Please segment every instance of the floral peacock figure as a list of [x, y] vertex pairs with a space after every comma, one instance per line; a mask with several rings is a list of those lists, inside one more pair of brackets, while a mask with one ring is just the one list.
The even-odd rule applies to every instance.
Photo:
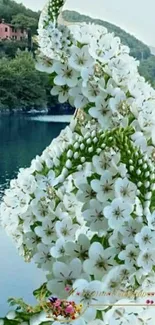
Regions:
[[[57, 96], [60, 103], [69, 102], [76, 110], [75, 116], [70, 123], [43, 153], [41, 157], [37, 156], [32, 162], [30, 168], [20, 170], [17, 179], [11, 181], [10, 189], [6, 190], [1, 207], [1, 224], [13, 239], [20, 253], [27, 260], [33, 259], [39, 268], [44, 270], [47, 278], [46, 289], [52, 297], [47, 305], [52, 312], [47, 316], [46, 309], [27, 319], [23, 324], [84, 325], [125, 325], [133, 323], [137, 325], [155, 325], [155, 307], [153, 298], [155, 290], [155, 133], [155, 90], [138, 74], [138, 62], [129, 55], [129, 48], [122, 45], [119, 38], [110, 33], [103, 27], [92, 24], [77, 24], [66, 26], [60, 24], [60, 14], [65, 1], [61, 0], [54, 0], [48, 2], [41, 15], [39, 24], [38, 37], [39, 48], [37, 68], [48, 73], [53, 84], [51, 94]], [[15, 313], [14, 321], [18, 320], [19, 314]]]

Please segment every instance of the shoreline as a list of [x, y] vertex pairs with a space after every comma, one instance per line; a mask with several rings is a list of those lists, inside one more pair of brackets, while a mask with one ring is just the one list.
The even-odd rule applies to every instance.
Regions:
[[34, 121], [45, 122], [63, 123], [70, 123], [71, 119], [74, 116], [72, 115], [42, 115], [44, 116], [38, 115], [40, 116], [31, 116], [30, 119]]

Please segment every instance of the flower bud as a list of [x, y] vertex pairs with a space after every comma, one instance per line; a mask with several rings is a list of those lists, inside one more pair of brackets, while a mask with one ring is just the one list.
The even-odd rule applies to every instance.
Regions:
[[76, 152], [74, 154], [74, 159], [78, 159], [79, 158], [79, 154], [80, 153]]
[[70, 149], [67, 153], [67, 157], [70, 158], [73, 156], [73, 151], [71, 150]]
[[68, 159], [66, 162], [66, 166], [68, 169], [72, 168], [72, 164], [71, 160]]
[[85, 157], [82, 157], [81, 160], [82, 164], [83, 163], [86, 161]]

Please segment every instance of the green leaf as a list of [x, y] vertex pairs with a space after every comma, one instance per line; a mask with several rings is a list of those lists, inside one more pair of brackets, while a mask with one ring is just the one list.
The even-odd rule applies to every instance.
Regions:
[[151, 205], [151, 211], [152, 209], [155, 210], [153, 209], [155, 206], [155, 192], [154, 190], [152, 194]]
[[103, 320], [103, 317], [102, 312], [103, 311], [99, 310], [97, 312], [96, 318], [98, 319]]
[[103, 238], [101, 236], [101, 238], [97, 236], [99, 235], [94, 235], [91, 240], [91, 244], [95, 242], [98, 242], [102, 244], [102, 242]]
[[20, 325], [21, 323], [22, 322], [18, 323], [20, 322], [16, 320], [10, 320], [6, 318], [4, 320], [4, 325]]
[[44, 284], [33, 292], [34, 297], [39, 301], [43, 300], [43, 299], [47, 298], [51, 295], [50, 291], [47, 290], [46, 283], [44, 283]]

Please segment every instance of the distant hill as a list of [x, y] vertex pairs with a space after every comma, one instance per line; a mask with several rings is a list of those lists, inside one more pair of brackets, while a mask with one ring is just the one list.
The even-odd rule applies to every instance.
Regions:
[[151, 46], [150, 45], [150, 50], [152, 55], [155, 55], [155, 47]]
[[21, 2], [20, 4], [12, 0], [0, 0], [0, 19], [2, 19], [2, 18], [6, 20], [6, 22], [11, 23], [12, 20], [15, 15], [19, 14], [23, 14], [29, 17], [34, 18], [38, 20], [39, 16], [39, 12], [35, 12], [30, 9], [26, 8]]

